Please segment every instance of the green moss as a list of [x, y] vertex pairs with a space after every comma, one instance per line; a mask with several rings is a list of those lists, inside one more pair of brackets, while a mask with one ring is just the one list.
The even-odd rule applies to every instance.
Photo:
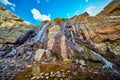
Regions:
[[[58, 72], [58, 70], [61, 74], [62, 73], [61, 70], [63, 70], [65, 77], [63, 77], [59, 78], [55, 76], [53, 77], [49, 77], [49, 79], [47, 80], [56, 80], [54, 79], [60, 80], [62, 78], [64, 80], [68, 80], [66, 79], [71, 80], [106, 80], [106, 77], [110, 74], [106, 73], [102, 73], [102, 75], [99, 71], [98, 74], [96, 74], [93, 72], [102, 68], [99, 68], [99, 65], [95, 64], [94, 64], [91, 62], [89, 63], [93, 65], [89, 65], [89, 69], [87, 68], [88, 69], [83, 72], [79, 72], [78, 74], [74, 75], [72, 73], [68, 73], [68, 70], [71, 71], [70, 66], [70, 64], [62, 64], [62, 62], [57, 62], [57, 65], [56, 63], [42, 64], [38, 64], [34, 65], [30, 68], [28, 68], [23, 71], [18, 73], [14, 76], [12, 80], [30, 80], [34, 75], [35, 74], [39, 76], [39, 73], [43, 72], [44, 74], [49, 73], [52, 71], [54, 73]], [[36, 80], [40, 80], [42, 79], [33, 79]], [[43, 79], [42, 80], [46, 80], [45, 78]], [[74, 73], [74, 70], [73, 71]]]
[[72, 60], [70, 59], [66, 58], [62, 60], [65, 62], [70, 62]]
[[32, 70], [31, 68], [28, 68], [23, 71], [25, 72], [18, 72], [20, 73], [15, 75], [17, 76], [14, 76], [12, 80], [29, 80], [28, 77], [25, 76], [31, 76]]

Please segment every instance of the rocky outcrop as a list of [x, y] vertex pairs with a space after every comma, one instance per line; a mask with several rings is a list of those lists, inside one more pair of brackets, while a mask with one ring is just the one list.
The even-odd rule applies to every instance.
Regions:
[[[70, 70], [77, 72], [81, 67], [84, 73], [84, 69], [85, 70], [83, 66], [87, 66], [86, 69], [89, 69], [91, 62], [96, 63], [100, 69], [98, 72], [102, 73], [103, 72], [104, 74], [103, 68], [107, 68], [107, 73], [109, 69], [111, 74], [112, 71], [112, 74], [119, 75], [119, 71], [118, 73], [116, 67], [117, 65], [119, 69], [120, 63], [119, 65], [120, 57], [120, 44], [119, 46], [120, 40], [120, 17], [116, 15], [116, 16], [110, 16], [111, 14], [113, 15], [114, 11], [113, 13], [110, 12], [116, 10], [114, 7], [113, 9], [109, 11], [110, 10], [106, 11], [109, 13], [107, 15], [103, 15], [104, 17], [99, 16], [91, 17], [90, 17], [87, 12], [81, 15], [76, 15], [68, 20], [69, 19], [57, 18], [52, 21], [46, 21], [41, 24], [38, 28], [37, 30], [33, 29], [30, 28], [34, 28], [33, 27], [14, 15], [12, 15], [8, 18], [4, 16], [1, 17], [3, 17], [0, 24], [1, 33], [0, 39], [4, 39], [1, 41], [3, 44], [0, 49], [0, 57], [2, 58], [6, 58], [10, 57], [11, 59], [20, 57], [21, 59], [26, 60], [32, 61], [34, 58], [34, 61], [39, 62], [54, 62], [58, 61], [69, 64], [74, 64], [74, 68], [70, 66]], [[0, 7], [3, 13], [4, 11], [8, 13], [8, 10]], [[94, 71], [95, 71], [94, 75], [97, 74], [95, 69]], [[73, 73], [72, 77], [75, 74], [77, 73]], [[92, 70], [88, 70], [89, 73]], [[5, 25], [8, 24], [10, 25]], [[5, 41], [3, 40], [6, 39]], [[11, 42], [6, 42], [9, 41]]]
[[114, 0], [110, 2], [104, 9], [104, 10], [100, 12], [97, 16], [101, 17], [108, 16], [119, 16], [120, 14], [120, 0]]
[[52, 60], [53, 60], [52, 54], [51, 51], [47, 49], [48, 50], [41, 49], [37, 49], [35, 52], [34, 60], [37, 62], [45, 62], [43, 61], [50, 62]]
[[16, 39], [17, 38], [21, 35], [22, 35], [27, 31], [33, 28], [33, 24], [32, 26], [29, 22], [23, 20], [11, 12], [6, 8], [4, 7], [0, 4], [0, 43], [10, 42], [14, 42]]
[[84, 26], [81, 28], [86, 38], [92, 40], [97, 47], [102, 48], [100, 49], [104, 51], [102, 52], [105, 52], [107, 48], [108, 47], [114, 54], [119, 55], [120, 53], [120, 48], [119, 44], [120, 40], [120, 18], [119, 13], [120, 15], [120, 8], [119, 10], [120, 4], [120, 0], [114, 0], [112, 1], [104, 8], [102, 12], [101, 12], [97, 15], [93, 17], [87, 15], [87, 13], [77, 16], [75, 16], [72, 18], [70, 19], [72, 20], [76, 20], [74, 21], [78, 22]]
[[35, 61], [39, 62], [46, 57], [45, 54], [45, 50], [43, 49], [39, 49], [37, 50], [36, 50], [34, 58]]
[[[65, 32], [62, 30], [61, 30], [59, 25], [51, 27], [48, 31], [49, 32], [48, 35], [48, 39], [47, 48], [53, 52], [54, 54], [55, 52], [55, 57], [56, 55], [58, 59], [71, 58], [72, 58], [74, 50], [74, 49], [69, 46], [70, 45], [69, 41], [68, 43], [65, 35]], [[54, 32], [51, 32], [52, 31]]]
[[85, 33], [87, 39], [91, 39], [94, 43], [99, 44], [100, 48], [104, 48], [104, 50], [105, 51], [106, 49], [105, 48], [108, 47], [112, 50], [112, 52], [116, 54], [120, 54], [119, 52], [120, 48], [119, 47], [120, 35], [119, 30], [120, 32], [120, 23], [119, 25], [120, 17], [118, 16], [111, 16], [103, 18], [95, 17], [97, 18], [93, 20], [90, 22], [89, 20], [89, 22], [85, 24], [83, 32]]

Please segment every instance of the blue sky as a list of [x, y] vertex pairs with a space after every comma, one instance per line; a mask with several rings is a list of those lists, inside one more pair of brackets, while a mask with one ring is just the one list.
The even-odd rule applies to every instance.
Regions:
[[18, 16], [23, 19], [35, 25], [39, 25], [41, 21], [48, 20], [52, 20], [57, 17], [68, 18], [72, 17], [72, 16], [81, 14], [85, 12], [87, 12], [91, 15], [89, 16], [93, 16], [100, 12], [111, 0], [0, 0], [0, 3], [5, 6], [13, 12]]

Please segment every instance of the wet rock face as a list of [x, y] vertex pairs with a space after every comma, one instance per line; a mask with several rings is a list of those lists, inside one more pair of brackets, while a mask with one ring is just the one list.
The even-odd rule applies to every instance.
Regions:
[[[119, 49], [120, 51], [120, 44], [119, 46], [120, 40], [120, 15], [119, 17], [120, 11], [120, 0], [112, 0], [114, 1], [110, 2], [111, 3], [107, 5], [102, 12], [97, 15], [98, 16], [92, 17], [88, 16], [87, 18], [82, 15], [78, 16], [74, 16], [71, 20], [73, 19], [77, 21], [78, 22], [83, 23], [84, 27], [83, 25], [82, 30], [83, 31], [86, 38], [93, 41], [97, 46], [97, 47], [102, 48], [103, 51], [105, 51], [107, 46], [108, 47], [109, 47], [113, 53], [118, 55], [120, 54]], [[82, 20], [82, 16], [84, 17]]]
[[[67, 38], [66, 38], [64, 30], [60, 30], [60, 27], [59, 26], [55, 26], [51, 28], [48, 30], [52, 30], [48, 33], [48, 39], [47, 48], [53, 52], [54, 54], [55, 52], [55, 55], [59, 58], [57, 59], [71, 58], [72, 58], [72, 57], [75, 52], [74, 53], [75, 49], [73, 48], [71, 48], [70, 44], [71, 45], [69, 41], [67, 41]], [[51, 32], [52, 31], [54, 32]]]
[[[91, 61], [96, 62], [98, 63], [98, 61], [101, 67], [102, 65], [101, 63], [105, 64], [105, 67], [107, 67], [113, 70], [114, 71], [112, 62], [119, 66], [120, 57], [116, 57], [115, 53], [116, 54], [120, 54], [120, 44], [119, 46], [120, 40], [120, 17], [118, 16], [109, 16], [102, 18], [98, 17], [100, 16], [95, 17], [91, 17], [87, 14], [89, 13], [85, 13], [79, 16], [75, 16], [67, 21], [60, 21], [62, 19], [58, 19], [60, 20], [57, 23], [53, 21], [44, 23], [44, 24], [39, 27], [38, 31], [30, 30], [26, 33], [19, 37], [18, 38], [15, 43], [19, 44], [18, 45], [14, 45], [14, 43], [11, 47], [9, 44], [4, 46], [0, 49], [0, 56], [4, 55], [10, 57], [17, 59], [19, 56], [22, 60], [23, 59], [31, 61], [33, 58], [34, 56], [34, 61], [39, 62], [50, 62], [59, 60], [65, 62], [65, 65], [73, 61], [71, 60], [75, 60], [74, 62], [69, 65], [74, 64], [76, 64], [71, 67], [71, 71], [67, 71], [67, 73], [72, 73], [72, 76], [78, 74], [77, 71], [81, 69], [84, 72], [86, 64], [89, 68], [89, 64], [87, 62]], [[37, 72], [41, 71], [37, 68], [36, 67], [33, 71], [33, 73], [39, 71]], [[26, 24], [23, 24], [19, 23], [22, 25], [18, 26], [21, 28], [20, 26], [26, 26]], [[13, 27], [7, 32], [9, 33], [10, 32], [11, 33]], [[37, 78], [33, 76], [33, 78], [31, 75], [31, 79], [35, 79]], [[100, 55], [101, 54], [107, 57], [107, 59]], [[46, 78], [48, 79], [48, 74], [45, 74]], [[57, 75], [58, 78], [61, 75]], [[1, 31], [4, 29], [0, 28]], [[27, 67], [32, 67], [28, 65]], [[100, 69], [97, 73], [99, 73]], [[107, 61], [110, 60], [111, 62]]]
[[34, 36], [35, 32], [35, 30], [30, 30], [27, 32], [23, 35], [22, 35], [18, 38], [17, 39], [15, 42], [15, 43], [20, 45], [27, 41], [27, 39], [32, 38]]

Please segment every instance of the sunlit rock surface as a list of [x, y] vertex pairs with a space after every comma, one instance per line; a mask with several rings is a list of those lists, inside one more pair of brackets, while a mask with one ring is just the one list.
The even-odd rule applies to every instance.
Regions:
[[[34, 80], [45, 79], [72, 79], [88, 79], [97, 80], [95, 79], [103, 80], [110, 79], [115, 80], [120, 79], [119, 69], [120, 63], [120, 44], [119, 46], [120, 38], [120, 18], [118, 14], [119, 12], [119, 0], [114, 0], [100, 13], [96, 16], [91, 16], [87, 13], [86, 12], [81, 15], [76, 15], [69, 19], [56, 18], [55, 20], [48, 22], [48, 21], [41, 23], [39, 27], [36, 28], [17, 17], [11, 13], [10, 14], [12, 15], [7, 18], [7, 17], [2, 16], [4, 15], [2, 14], [7, 15], [9, 14], [3, 14], [8, 12], [10, 11], [6, 10], [7, 9], [0, 6], [0, 11], [4, 12], [2, 13], [1, 12], [2, 18], [0, 22], [1, 35], [0, 38], [2, 44], [0, 48], [0, 79], [9, 79], [9, 78], [14, 80], [19, 79], [30, 79]], [[34, 32], [33, 31], [34, 36], [28, 33], [27, 39], [26, 37], [26, 33], [29, 30], [33, 30], [32, 28], [34, 28]], [[19, 40], [23, 42], [19, 44], [18, 45], [19, 41]], [[18, 44], [14, 42], [18, 40]], [[104, 15], [104, 12], [108, 14]], [[22, 39], [21, 36], [24, 36]], [[13, 67], [12, 69], [10, 68]], [[7, 78], [6, 76], [7, 73]]]
[[19, 37], [21, 35], [23, 35], [27, 30], [28, 32], [28, 30], [33, 28], [33, 24], [32, 26], [29, 22], [25, 21], [18, 17], [6, 8], [4, 7], [0, 4], [0, 43], [9, 42], [14, 42], [18, 36]]

